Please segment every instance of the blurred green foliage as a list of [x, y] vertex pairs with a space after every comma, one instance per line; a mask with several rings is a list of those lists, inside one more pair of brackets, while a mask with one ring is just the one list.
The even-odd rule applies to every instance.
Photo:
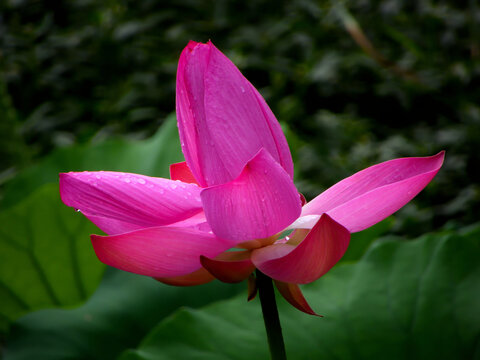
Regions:
[[479, 172], [480, 152], [476, 149], [480, 139], [480, 11], [476, 1], [398, 1], [394, 0], [328, 1], [299, 0], [287, 1], [189, 0], [97, 1], [87, 0], [5, 0], [0, 4], [0, 150], [0, 182], [4, 182], [19, 169], [55, 149], [73, 144], [98, 142], [113, 135], [142, 138], [153, 134], [166, 115], [174, 110], [175, 73], [178, 56], [188, 40], [206, 41], [210, 39], [235, 62], [256, 87], [263, 93], [278, 119], [286, 123], [297, 139], [295, 148], [298, 186], [310, 198], [343, 177], [375, 163], [395, 157], [431, 155], [443, 149], [447, 151], [446, 164], [435, 180], [417, 200], [398, 214], [396, 228], [414, 235], [443, 226], [448, 220], [453, 227], [475, 221], [480, 210]]
[[[357, 263], [338, 265], [326, 277], [304, 287], [306, 297], [325, 318], [320, 318], [301, 314], [284, 301], [279, 301], [288, 359], [297, 360], [325, 359], [332, 360], [388, 359], [395, 360], [479, 359], [480, 355], [478, 336], [480, 329], [480, 315], [477, 304], [480, 291], [478, 254], [480, 249], [479, 227], [475, 226], [461, 234], [428, 235], [407, 243], [400, 241], [377, 241]], [[140, 344], [137, 350], [126, 350], [119, 360], [175, 359], [222, 360], [269, 359], [260, 309], [245, 302], [242, 296], [207, 306], [202, 309], [184, 309], [159, 323]]]
[[72, 216], [71, 209], [65, 207], [59, 198], [57, 184], [49, 184], [41, 188], [26, 200], [7, 210], [0, 212], [0, 283], [0, 334], [5, 333], [9, 324], [25, 313], [46, 307], [74, 305], [85, 301], [96, 289], [103, 274], [105, 266], [98, 261], [88, 241], [89, 234], [99, 230], [82, 216]]
[[[288, 356], [290, 360], [317, 359], [436, 359], [479, 359], [480, 314], [478, 307], [480, 265], [478, 259], [480, 249], [479, 224], [461, 232], [433, 233], [410, 242], [383, 239], [375, 242], [358, 262], [339, 264], [323, 278], [302, 288], [306, 297], [323, 318], [306, 315], [293, 308], [283, 299], [278, 299]], [[151, 279], [118, 271], [109, 271], [97, 291], [83, 306], [73, 310], [51, 309], [34, 312], [20, 319], [13, 325], [4, 360], [111, 359], [132, 360], [203, 359], [214, 360], [269, 359], [267, 341], [258, 299], [247, 303], [245, 292], [232, 298], [241, 287], [216, 282], [192, 288], [163, 287]], [[188, 306], [179, 308], [179, 303]]]

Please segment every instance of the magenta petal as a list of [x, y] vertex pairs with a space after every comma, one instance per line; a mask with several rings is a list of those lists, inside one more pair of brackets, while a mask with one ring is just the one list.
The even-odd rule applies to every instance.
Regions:
[[369, 227], [382, 220], [401, 208], [418, 194], [433, 178], [437, 173], [442, 165], [444, 157], [444, 151], [434, 156], [419, 158], [399, 158], [372, 166], [353, 175], [343, 180], [331, 187], [304, 206], [302, 210], [302, 216], [309, 215], [319, 215], [326, 212], [338, 222], [345, 226], [351, 232], [356, 232]]
[[263, 147], [293, 178], [293, 165], [288, 145], [278, 122], [264, 100], [233, 63], [210, 42], [206, 44], [190, 43], [183, 51], [179, 62], [177, 74], [177, 116], [182, 147], [187, 163], [198, 181], [204, 187], [226, 183], [236, 178], [250, 159]]
[[114, 233], [134, 230], [139, 228], [166, 225], [187, 219], [202, 211], [199, 193], [200, 189], [197, 185], [184, 183], [177, 181], [134, 174], [129, 174], [113, 172], [71, 172], [60, 174], [60, 192], [62, 200], [65, 204], [80, 210], [103, 230], [109, 233]]
[[186, 183], [198, 184], [193, 174], [189, 168], [186, 162], [182, 162], [178, 163], [174, 163], [170, 165], [170, 178], [173, 180], [178, 180], [183, 182]]
[[301, 203], [296, 189], [290, 177], [284, 170], [271, 156], [268, 152], [262, 149], [250, 160], [241, 173], [236, 179], [228, 183], [204, 189], [201, 193], [201, 197], [206, 217], [214, 233], [219, 237], [237, 242], [266, 238], [282, 230], [297, 218], [301, 210]]
[[[210, 51], [208, 47], [200, 46], [191, 40], [181, 54], [178, 65], [176, 84], [176, 112], [182, 151], [185, 157], [188, 166], [201, 186], [207, 185], [203, 175], [200, 159], [201, 155], [200, 140], [204, 134], [197, 133], [197, 122], [205, 123], [203, 105], [201, 101], [197, 101], [194, 103], [192, 97], [194, 88], [197, 99], [203, 97], [203, 83], [202, 79], [208, 60]], [[198, 70], [192, 72], [195, 76], [188, 79], [188, 85], [185, 73], [187, 65]], [[195, 53], [195, 58], [192, 62], [192, 51], [196, 48], [198, 48]]]
[[89, 215], [84, 213], [85, 216], [93, 223], [105, 233], [111, 235], [134, 231], [144, 228], [145, 226], [140, 225], [128, 222], [124, 222], [119, 220], [98, 216]]
[[270, 131], [275, 142], [276, 152], [278, 155], [278, 161], [289, 175], [293, 178], [294, 171], [294, 167], [293, 162], [288, 143], [286, 139], [282, 129], [278, 121], [266, 102], [262, 96], [254, 86], [249, 82], [250, 87], [256, 98], [262, 110], [264, 116], [266, 120]]
[[219, 239], [212, 234], [190, 229], [171, 227], [151, 227], [127, 233], [110, 236], [104, 236], [92, 235], [91, 238], [94, 249], [99, 259], [104, 263], [122, 270], [148, 276], [160, 278], [173, 277], [189, 274], [201, 268], [200, 256], [214, 257], [229, 248], [229, 244]]
[[277, 244], [254, 250], [251, 256], [252, 261], [260, 271], [274, 279], [284, 282], [298, 284], [302, 284], [309, 283], [319, 278], [331, 269], [341, 258], [344, 254], [348, 246], [350, 238], [350, 233], [344, 227], [333, 220], [325, 213], [299, 245], [295, 246], [287, 244]]
[[[145, 226], [140, 225], [127, 222], [124, 222], [110, 218], [89, 215], [83, 214], [105, 233], [111, 235], [119, 234], [145, 228]], [[205, 232], [211, 232], [211, 229], [206, 221], [205, 214], [201, 212], [185, 220], [179, 221], [168, 225], [168, 226], [194, 229]]]

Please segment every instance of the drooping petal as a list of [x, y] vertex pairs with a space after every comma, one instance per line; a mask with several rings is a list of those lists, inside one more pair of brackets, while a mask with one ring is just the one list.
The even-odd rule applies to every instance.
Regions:
[[193, 174], [188, 166], [186, 162], [182, 162], [178, 163], [175, 163], [171, 164], [169, 169], [170, 171], [170, 178], [173, 180], [177, 180], [181, 181], [185, 183], [198, 184]]
[[67, 205], [78, 209], [88, 217], [102, 229], [108, 233], [114, 233], [133, 230], [139, 228], [145, 227], [166, 225], [187, 219], [201, 211], [200, 188], [196, 185], [171, 180], [140, 175], [102, 171], [100, 172], [73, 172], [60, 174], [60, 192], [62, 201]]
[[219, 255], [214, 259], [209, 258], [205, 256], [201, 256], [200, 260], [203, 267], [209, 271], [214, 277], [223, 282], [230, 283], [235, 283], [240, 282], [248, 278], [255, 269], [255, 267], [250, 259], [251, 251], [232, 251], [230, 252], [226, 252]]
[[252, 261], [260, 271], [274, 279], [284, 282], [299, 284], [303, 284], [311, 282], [319, 278], [331, 269], [341, 258], [345, 252], [348, 246], [350, 238], [350, 233], [341, 225], [336, 222], [325, 213], [300, 244], [296, 246], [285, 244], [277, 244], [254, 250], [251, 257]]
[[173, 277], [163, 278], [157, 278], [155, 279], [167, 285], [178, 286], [193, 286], [205, 284], [214, 280], [216, 278], [205, 269], [201, 268], [192, 273], [185, 275]]
[[211, 234], [186, 228], [164, 227], [151, 227], [127, 233], [110, 236], [104, 236], [92, 235], [91, 238], [93, 246], [98, 258], [104, 263], [122, 270], [148, 276], [159, 278], [166, 278], [187, 275], [201, 268], [200, 256], [214, 257], [229, 248], [229, 244]]
[[400, 158], [375, 165], [359, 172], [343, 180], [331, 187], [304, 206], [302, 210], [302, 216], [328, 214], [351, 232], [356, 232], [369, 227], [382, 220], [401, 208], [418, 194], [433, 178], [437, 173], [442, 165], [444, 157], [444, 151], [434, 156], [419, 158]]
[[318, 315], [310, 306], [304, 297], [298, 285], [296, 284], [287, 283], [275, 280], [274, 282], [281, 295], [285, 298], [286, 301], [299, 310], [310, 315], [314, 315], [318, 316], [323, 317], [322, 315]]
[[186, 161], [200, 185], [204, 187], [226, 183], [236, 178], [249, 160], [262, 148], [266, 149], [270, 154], [285, 170], [293, 178], [293, 165], [288, 145], [278, 122], [264, 100], [233, 63], [210, 42], [203, 44], [190, 42], [181, 55], [177, 72], [177, 116], [182, 147]]
[[301, 205], [298, 193], [290, 177], [284, 170], [271, 156], [267, 151], [261, 149], [247, 164], [238, 178], [228, 183], [204, 189], [201, 193], [201, 197], [206, 217], [214, 233], [221, 238], [231, 240], [237, 243], [260, 238], [266, 238], [282, 230], [299, 216], [301, 209]]

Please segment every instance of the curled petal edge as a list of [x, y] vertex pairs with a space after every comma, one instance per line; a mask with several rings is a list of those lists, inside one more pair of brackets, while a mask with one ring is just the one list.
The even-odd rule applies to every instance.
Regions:
[[251, 259], [258, 269], [273, 279], [289, 283], [302, 284], [309, 283], [321, 277], [333, 267], [341, 258], [344, 254], [349, 244], [350, 238], [350, 234], [347, 229], [335, 221], [328, 214], [323, 214], [315, 225], [306, 236], [304, 240], [297, 245], [283, 244], [275, 244], [252, 251]]

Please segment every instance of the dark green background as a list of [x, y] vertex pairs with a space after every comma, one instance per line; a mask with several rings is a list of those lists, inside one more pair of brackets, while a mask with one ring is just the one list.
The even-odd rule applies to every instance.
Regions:
[[[401, 156], [426, 156], [446, 149], [447, 159], [444, 169], [419, 200], [402, 212], [402, 218], [412, 234], [437, 228], [449, 220], [465, 224], [477, 220], [479, 201], [478, 176], [480, 127], [480, 12], [476, 1], [367, 1], [338, 2], [300, 0], [286, 1], [167, 0], [159, 1], [35, 1], [12, 0], [3, 2], [0, 11], [0, 106], [2, 110], [0, 167], [2, 180], [58, 147], [101, 141], [114, 135], [141, 139], [154, 133], [165, 117], [174, 110], [175, 71], [179, 54], [189, 40], [204, 41], [210, 39], [234, 61], [265, 97], [279, 120], [286, 123], [302, 144], [298, 145], [297, 179], [301, 190], [311, 197], [345, 176], [374, 163]], [[353, 19], [382, 59], [366, 53], [346, 30]], [[422, 222], [420, 229], [410, 222]]]

